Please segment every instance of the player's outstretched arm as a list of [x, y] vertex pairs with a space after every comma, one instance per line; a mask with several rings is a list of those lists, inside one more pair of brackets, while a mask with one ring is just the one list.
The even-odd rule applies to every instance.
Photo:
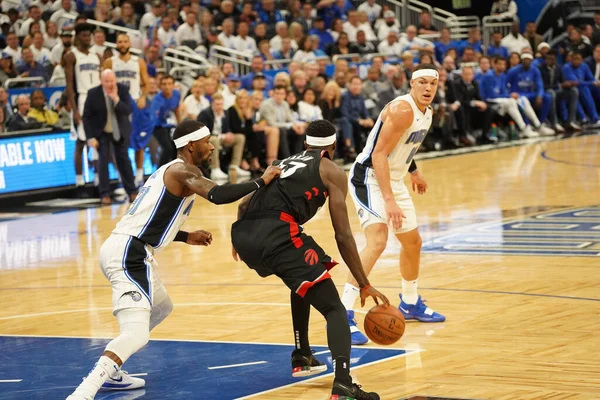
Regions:
[[357, 281], [361, 290], [361, 305], [364, 306], [366, 297], [372, 296], [378, 305], [378, 298], [382, 300], [384, 304], [389, 305], [389, 301], [386, 297], [371, 286], [364, 271], [350, 226], [346, 203], [347, 189], [347, 177], [343, 170], [328, 159], [323, 159], [320, 168], [321, 177], [329, 193], [329, 206], [332, 223], [335, 233], [335, 239], [337, 243], [339, 251], [353, 276]]
[[192, 245], [196, 245], [207, 246], [212, 243], [212, 233], [202, 230], [190, 232], [182, 231], [178, 231], [173, 241], [183, 242]]
[[234, 202], [259, 188], [268, 184], [275, 178], [279, 176], [281, 172], [280, 167], [268, 167], [260, 179], [243, 183], [219, 186], [214, 182], [204, 177], [198, 167], [185, 163], [177, 163], [166, 170], [164, 179], [165, 184], [170, 193], [182, 197], [194, 193], [202, 197], [215, 204], [225, 204]]

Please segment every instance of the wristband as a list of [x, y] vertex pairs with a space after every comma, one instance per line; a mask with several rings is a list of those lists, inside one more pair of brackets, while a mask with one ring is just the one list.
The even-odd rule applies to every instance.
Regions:
[[368, 284], [365, 286], [360, 288], [360, 291], [368, 290], [368, 289], [372, 287], [370, 286], [372, 285]]
[[407, 172], [412, 173], [417, 171], [417, 166], [414, 160], [412, 160], [410, 165]]
[[187, 241], [189, 234], [189, 233], [185, 231], [178, 231], [176, 235], [175, 236], [174, 241], [185, 242], [183, 243], [187, 242]]

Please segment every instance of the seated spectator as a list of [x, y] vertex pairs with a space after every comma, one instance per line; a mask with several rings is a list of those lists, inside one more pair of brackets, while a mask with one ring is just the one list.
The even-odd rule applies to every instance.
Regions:
[[400, 24], [393, 11], [388, 10], [383, 13], [384, 18], [383, 23], [380, 24], [377, 31], [377, 37], [380, 42], [386, 40], [390, 31], [394, 31], [398, 36], [400, 33]]
[[419, 19], [418, 32], [419, 35], [428, 34], [435, 34], [438, 30], [432, 25], [431, 20], [431, 15], [428, 10], [424, 9], [421, 12]]
[[[297, 122], [305, 122], [300, 119], [298, 103], [298, 97], [296, 93], [292, 90], [288, 90], [286, 93], [286, 97], [285, 101], [289, 106], [293, 116], [294, 121]], [[291, 150], [292, 154], [295, 152]]]
[[[259, 43], [258, 48], [258, 53], [256, 53], [262, 57], [264, 61], [272, 61], [276, 60], [276, 59], [272, 53], [271, 50], [269, 46], [269, 42], [265, 40], [263, 40]], [[265, 67], [265, 69], [270, 69], [278, 66], [275, 64], [270, 64]]]
[[267, 36], [267, 29], [266, 24], [262, 23], [257, 23], [254, 27], [253, 37], [257, 43], [258, 43], [263, 40], [270, 40], [271, 36]]
[[257, 91], [261, 91], [266, 98], [268, 95], [268, 91], [266, 88], [267, 83], [265, 74], [259, 73], [258, 73], [254, 75], [254, 76], [252, 84], [251, 93]]
[[[360, 12], [360, 11], [356, 14], [358, 15], [359, 23], [359, 28], [357, 32], [361, 30], [364, 31], [368, 41], [377, 41], [377, 37], [373, 31], [371, 24], [369, 21], [368, 16], [365, 12]], [[355, 40], [353, 43], [357, 42]]]
[[237, 22], [247, 22], [249, 25], [254, 26], [256, 21], [258, 17], [256, 12], [254, 11], [252, 1], [245, 0], [242, 5], [241, 14], [237, 18]]
[[358, 30], [363, 30], [367, 36], [367, 40], [376, 40], [377, 38], [373, 32], [372, 29], [368, 23], [362, 24], [359, 19], [359, 14], [356, 10], [352, 10], [348, 12], [348, 20], [343, 23], [343, 30], [348, 36], [348, 40], [352, 43], [356, 43], [356, 37]]
[[521, 132], [521, 136], [526, 138], [539, 136], [539, 133], [533, 131], [530, 125], [526, 124], [518, 109], [521, 108], [529, 120], [533, 123], [536, 128], [540, 128], [541, 124], [526, 96], [521, 98], [517, 93], [509, 93], [508, 90], [506, 74], [506, 60], [498, 56], [493, 58], [493, 69], [483, 76], [480, 90], [482, 99], [489, 103], [493, 104], [497, 109], [498, 114], [502, 116], [508, 114], [516, 124]]
[[251, 93], [251, 104], [253, 113], [252, 120], [252, 129], [255, 134], [264, 136], [266, 144], [266, 159], [264, 165], [269, 166], [277, 159], [279, 149], [280, 137], [280, 132], [279, 128], [272, 126], [268, 126], [266, 119], [262, 117], [259, 110], [264, 98], [263, 94], [260, 92]]
[[[273, 52], [273, 57], [278, 60], [289, 60], [293, 59], [294, 53], [292, 46], [292, 39], [288, 37], [282, 40], [281, 50]], [[280, 66], [284, 68], [289, 65], [287, 63], [281, 63]]]
[[2, 52], [0, 60], [0, 86], [4, 87], [3, 86], [7, 79], [9, 79], [17, 77], [17, 73], [13, 61], [12, 57], [9, 53]]
[[[254, 56], [252, 59], [250, 68], [251, 72], [241, 77], [241, 87], [247, 90], [251, 90], [253, 78], [256, 73], [262, 73], [264, 69], [264, 62], [261, 56]], [[272, 87], [272, 78], [266, 77], [267, 81], [266, 86], [266, 90], [270, 90]]]
[[478, 82], [479, 87], [481, 87], [481, 79], [487, 72], [491, 70], [491, 63], [490, 58], [486, 56], [482, 56], [479, 60], [479, 67], [478, 71], [476, 71], [474, 80]]
[[299, 45], [301, 40], [305, 35], [302, 25], [296, 22], [292, 22], [289, 27], [289, 32], [290, 38], [294, 41]]
[[302, 97], [304, 92], [308, 87], [308, 81], [305, 71], [299, 70], [292, 74], [291, 78], [292, 82], [292, 89], [298, 96], [300, 98]]
[[378, 45], [377, 49], [378, 53], [382, 54], [389, 58], [398, 58], [402, 54], [403, 50], [403, 46], [398, 42], [398, 38], [396, 32], [391, 29], [388, 34], [387, 39], [383, 41]]
[[219, 89], [221, 85], [220, 76], [217, 80], [213, 77], [207, 77], [204, 82], [204, 96], [209, 103], [213, 102], [212, 101], [212, 96], [220, 91], [219, 90]]
[[311, 49], [313, 53], [314, 53], [316, 57], [327, 57], [327, 55], [324, 51], [319, 48], [319, 37], [316, 35], [310, 35], [308, 36], [312, 39], [311, 44]]
[[29, 48], [32, 52], [34, 56], [34, 60], [42, 65], [50, 64], [50, 51], [43, 46], [44, 41], [42, 32], [38, 32], [33, 35], [32, 43]]
[[234, 21], [239, 13], [234, 4], [232, 0], [225, 0], [220, 3], [220, 9], [214, 18], [214, 25], [218, 27], [223, 25], [225, 20], [229, 19]]
[[585, 58], [584, 61], [588, 66], [593, 75], [595, 80], [600, 80], [600, 43], [594, 47], [592, 56]]
[[334, 45], [328, 49], [328, 54], [331, 58], [336, 55], [342, 55], [349, 54], [358, 53], [358, 49], [355, 48], [353, 44], [350, 43], [348, 36], [344, 31], [339, 35], [338, 39]]
[[476, 53], [474, 49], [470, 47], [463, 48], [463, 52], [461, 62], [461, 68], [463, 64], [468, 64], [477, 63], [477, 55], [480, 53]]
[[24, 48], [22, 51], [22, 58], [19, 62], [16, 67], [17, 72], [20, 77], [40, 77], [47, 81], [47, 72], [45, 68], [39, 63], [34, 60], [33, 53], [30, 48]]
[[214, 146], [215, 150], [210, 162], [210, 166], [211, 172], [210, 176], [212, 180], [226, 180], [228, 177], [220, 168], [220, 152], [223, 147], [232, 148], [232, 158], [229, 167], [229, 176], [230, 183], [236, 183], [238, 177], [242, 177], [246, 178], [250, 177], [250, 172], [240, 169], [245, 143], [245, 137], [243, 133], [232, 133], [229, 126], [229, 120], [225, 113], [223, 106], [224, 105], [222, 96], [218, 93], [213, 96], [210, 107], [200, 112], [197, 119], [198, 121], [203, 123], [211, 132], [210, 143]]
[[575, 51], [580, 53], [584, 59], [592, 55], [592, 48], [590, 44], [586, 43], [583, 39], [581, 30], [579, 28], [575, 28], [569, 33], [568, 44], [566, 48], [566, 53], [575, 52]]
[[[281, 21], [276, 24], [275, 30], [276, 28], [276, 34], [269, 42], [270, 47], [271, 51], [276, 52], [281, 50], [283, 43], [284, 39], [288, 39], [291, 41], [289, 37], [288, 26], [285, 21]], [[291, 42], [291, 46], [295, 51], [298, 47], [298, 44], [294, 42]]]
[[290, 21], [290, 23], [296, 22], [302, 25], [303, 32], [309, 32], [312, 27], [314, 27], [315, 22], [316, 18], [313, 18], [313, 5], [309, 2], [303, 2], [301, 10], [299, 16]]
[[167, 15], [162, 17], [157, 33], [157, 37], [163, 48], [172, 47], [176, 47], [177, 43], [176, 38], [176, 32], [173, 28], [173, 19]]
[[517, 53], [514, 52], [510, 54], [508, 60], [508, 70], [509, 70], [519, 65], [520, 65], [520, 59], [521, 61], [520, 55], [521, 54]]
[[402, 52], [410, 51], [412, 53], [414, 62], [418, 60], [419, 54], [422, 51], [434, 51], [434, 46], [429, 42], [421, 38], [417, 37], [417, 28], [413, 25], [409, 25], [406, 29], [406, 35], [400, 39], [400, 46]]
[[93, 38], [94, 44], [91, 46], [90, 51], [97, 54], [104, 61], [106, 53], [108, 51], [111, 57], [113, 55], [112, 50], [105, 45], [106, 39], [105, 31], [99, 28], [93, 34]]
[[303, 63], [311, 60], [315, 60], [316, 56], [313, 50], [313, 38], [310, 36], [304, 36], [299, 43], [299, 49], [294, 53], [293, 60]]
[[369, 22], [373, 24], [380, 15], [382, 11], [382, 5], [377, 4], [375, 0], [367, 0], [362, 3], [357, 9], [358, 12], [363, 12], [367, 14]]
[[194, 81], [190, 90], [190, 94], [186, 97], [182, 104], [182, 115], [186, 118], [197, 120], [198, 116], [202, 110], [206, 109], [210, 107], [210, 103], [204, 96], [204, 87], [201, 81], [197, 79]]
[[249, 25], [244, 22], [239, 22], [237, 29], [238, 35], [233, 43], [235, 43], [234, 47], [236, 50], [250, 53], [254, 54], [257, 50], [257, 45], [253, 37], [248, 36], [249, 30]]
[[[527, 53], [521, 54], [521, 64], [509, 70], [507, 74], [507, 82], [510, 92], [518, 94], [519, 98], [526, 97], [538, 112], [539, 118], [542, 124], [540, 131], [543, 135], [551, 135], [556, 132], [548, 126], [547, 122], [552, 106], [552, 96], [545, 92], [541, 74], [538, 68], [532, 66], [533, 56]], [[558, 125], [559, 133], [564, 133], [564, 129]]]
[[16, 34], [10, 31], [6, 36], [6, 41], [7, 45], [2, 51], [7, 54], [11, 55], [14, 65], [21, 60], [22, 54], [21, 56], [22, 49], [19, 45], [19, 40]]
[[493, 4], [490, 14], [500, 20], [512, 20], [516, 19], [518, 8], [515, 0], [496, 0]]
[[543, 42], [538, 45], [537, 49], [538, 53], [537, 52], [537, 57], [533, 60], [532, 65], [539, 68], [545, 61], [546, 56], [550, 50], [550, 46], [547, 42]]
[[322, 111], [316, 103], [316, 93], [311, 87], [305, 90], [303, 95], [302, 100], [298, 102], [298, 111], [300, 120], [309, 123], [316, 120], [323, 119]]
[[47, 32], [43, 34], [43, 47], [50, 50], [59, 42], [59, 34], [58, 29], [56, 23], [49, 21], [47, 24]]
[[520, 26], [519, 22], [513, 22], [511, 29], [511, 33], [504, 37], [500, 42], [501, 46], [505, 47], [509, 53], [514, 53], [521, 54], [522, 50], [526, 48], [531, 47], [529, 41], [523, 37], [520, 33]]
[[55, 4], [59, 3], [60, 7], [53, 12], [50, 18], [50, 21], [55, 23], [60, 30], [64, 30], [66, 26], [72, 25], [72, 20], [65, 15], [78, 15], [77, 11], [72, 7], [73, 3], [71, 0], [60, 0], [60, 2], [55, 2]]
[[410, 52], [410, 51], [406, 51], [402, 53], [401, 57], [402, 63], [402, 67], [406, 76], [406, 77], [409, 82], [412, 78], [412, 73], [415, 67], [414, 62], [413, 53]]
[[316, 18], [314, 21], [313, 28], [309, 31], [309, 35], [317, 35], [319, 38], [319, 48], [324, 51], [331, 45], [335, 42], [332, 35], [325, 29], [325, 24], [323, 18]]
[[600, 104], [600, 81], [595, 79], [588, 65], [583, 62], [582, 54], [578, 52], [572, 52], [570, 55], [570, 61], [563, 66], [563, 73], [565, 80], [578, 82], [579, 98], [580, 104], [587, 115], [588, 120], [593, 127], [600, 127], [600, 122], [597, 105]]
[[222, 87], [220, 92], [224, 99], [224, 105], [225, 109], [228, 109], [234, 105], [237, 91], [240, 89], [241, 84], [239, 75], [235, 73], [232, 73], [227, 76], [226, 81], [226, 85]]
[[[138, 30], [138, 23], [136, 15], [134, 12], [134, 8], [131, 2], [127, 1], [121, 3], [120, 8], [120, 16], [112, 23], [115, 25], [135, 30]], [[190, 13], [188, 11], [188, 16]]]
[[348, 72], [338, 71], [334, 73], [335, 84], [336, 83], [340, 89], [342, 93], [342, 94], [346, 92], [348, 88], [347, 86], [348, 82]]
[[4, 120], [6, 121], [11, 118], [14, 114], [13, 107], [9, 100], [9, 98], [7, 90], [2, 86], [0, 86], [0, 107], [3, 111], [4, 116]]
[[249, 93], [245, 90], [241, 90], [235, 97], [233, 105], [227, 109], [226, 114], [228, 121], [229, 128], [234, 135], [241, 134], [245, 136], [245, 145], [250, 161], [250, 166], [246, 160], [242, 158], [241, 167], [244, 170], [250, 170], [257, 173], [261, 168], [259, 161], [261, 154], [261, 142], [259, 137], [253, 130], [253, 123], [252, 118], [254, 113], [251, 105]]
[[481, 28], [475, 27], [470, 29], [468, 34], [468, 38], [460, 43], [458, 50], [459, 57], [463, 57], [463, 54], [466, 48], [471, 48], [479, 55], [483, 55], [483, 50], [481, 38]]
[[337, 42], [339, 35], [343, 32], [345, 32], [344, 27], [344, 21], [341, 19], [335, 19], [332, 25], [328, 25], [326, 21], [326, 26], [331, 26], [332, 28], [328, 30], [334, 40], [334, 42]]
[[405, 94], [409, 93], [410, 89], [408, 82], [404, 73], [402, 70], [397, 70], [393, 75], [391, 80], [391, 84], [388, 89], [382, 91], [379, 95], [379, 101], [377, 107], [380, 113], [386, 105], [397, 97]]
[[44, 125], [40, 122], [39, 122], [33, 118], [28, 116], [30, 109], [30, 98], [26, 95], [22, 94], [17, 97], [17, 113], [8, 120], [6, 124], [7, 131], [19, 131], [28, 130], [39, 129]]
[[286, 158], [295, 153], [302, 151], [304, 144], [304, 132], [306, 128], [306, 124], [295, 121], [291, 110], [288, 104], [285, 100], [287, 93], [284, 87], [278, 86], [273, 89], [273, 95], [261, 104], [259, 110], [261, 118], [266, 120], [268, 126], [279, 128], [280, 133], [279, 150], [279, 158]]
[[261, 9], [258, 13], [258, 18], [260, 22], [266, 24], [267, 28], [267, 37], [273, 37], [275, 33], [274, 28], [276, 23], [285, 20], [284, 16], [280, 11], [275, 9], [275, 0], [263, 0]]
[[196, 13], [189, 11], [185, 18], [185, 23], [181, 24], [177, 29], [175, 33], [175, 41], [178, 46], [186, 45], [192, 49], [194, 49], [199, 46], [202, 42], [201, 30], [196, 18]]
[[31, 107], [27, 115], [41, 123], [46, 125], [53, 126], [58, 123], [59, 118], [57, 113], [45, 107], [46, 99], [43, 91], [39, 90], [34, 90], [31, 95]]
[[377, 53], [377, 48], [371, 41], [367, 41], [365, 33], [362, 30], [357, 32], [357, 42], [355, 46], [358, 53], [363, 56], [367, 54]]
[[502, 40], [502, 35], [500, 31], [493, 31], [491, 38], [491, 42], [487, 49], [487, 56], [491, 58], [497, 55], [504, 58], [508, 58], [509, 54], [508, 50], [501, 44]]
[[319, 76], [313, 78], [309, 83], [310, 88], [314, 90], [317, 98], [321, 98], [320, 97], [324, 89], [327, 82], [326, 80]]
[[523, 36], [529, 43], [532, 49], [537, 49], [540, 44], [544, 41], [543, 36], [536, 32], [537, 26], [534, 21], [529, 21], [526, 25], [526, 29]]
[[[454, 147], [458, 147], [460, 144], [456, 137], [453, 136], [455, 124], [454, 114], [451, 111], [448, 104], [454, 101], [452, 96], [453, 90], [453, 83], [447, 80], [447, 74], [444, 69], [440, 69], [439, 74], [438, 87], [433, 101], [431, 105], [433, 109], [432, 125], [431, 126], [436, 136], [441, 138], [443, 143], [450, 144]], [[468, 143], [463, 143], [466, 145], [471, 145]], [[437, 145], [433, 148], [437, 149]]]
[[282, 71], [277, 73], [274, 78], [274, 86], [282, 86], [286, 88], [286, 90], [290, 88], [291, 86], [291, 80], [290, 75], [286, 72]]
[[329, 81], [325, 86], [318, 102], [323, 118], [335, 124], [341, 116], [341, 112], [340, 108], [341, 102], [341, 92], [339, 87], [335, 81]]
[[441, 29], [440, 36], [439, 40], [435, 42], [435, 52], [436, 60], [440, 63], [442, 63], [446, 54], [448, 50], [453, 49], [457, 50], [460, 44], [452, 40], [450, 30], [446, 27]]
[[316, 61], [312, 61], [307, 63], [304, 65], [304, 71], [306, 75], [307, 81], [311, 81], [315, 78], [319, 76], [319, 66]]
[[368, 130], [373, 127], [374, 121], [370, 117], [367, 109], [365, 105], [365, 98], [361, 95], [362, 87], [362, 81], [359, 77], [355, 76], [350, 79], [349, 91], [342, 95], [341, 102], [341, 110], [342, 118], [340, 122], [343, 139], [343, 152], [345, 162], [352, 162], [356, 159], [357, 151], [362, 150], [368, 134]]
[[578, 81], [566, 81], [561, 68], [557, 64], [556, 52], [550, 51], [545, 57], [545, 62], [539, 66], [545, 91], [552, 96], [552, 108], [550, 114], [551, 122], [557, 131], [561, 130], [557, 128], [559, 124], [557, 107], [561, 106], [561, 112], [563, 102], [567, 104], [567, 111], [565, 116], [563, 113], [563, 118], [566, 128], [572, 131], [580, 131], [581, 127], [575, 123], [576, 116], [579, 98], [579, 92], [577, 87]]
[[365, 105], [368, 111], [371, 118], [376, 119], [379, 113], [378, 109], [377, 104], [379, 100], [379, 94], [386, 89], [386, 85], [380, 81], [381, 75], [381, 70], [374, 67], [371, 67], [368, 72], [367, 79], [363, 84], [361, 94], [365, 99]]

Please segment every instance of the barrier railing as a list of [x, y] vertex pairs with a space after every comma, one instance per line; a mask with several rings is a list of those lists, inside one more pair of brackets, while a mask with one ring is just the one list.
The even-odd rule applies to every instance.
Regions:
[[512, 22], [500, 22], [495, 18], [490, 18], [490, 16], [483, 17], [482, 35], [485, 54], [487, 55], [487, 48], [489, 47], [492, 33], [499, 30], [503, 37], [510, 33], [512, 25]]
[[239, 75], [244, 75], [250, 72], [251, 61], [253, 56], [251, 53], [243, 52], [235, 50], [223, 46], [215, 45], [211, 47], [210, 52], [209, 59], [214, 60], [217, 65], [222, 65], [226, 62], [229, 62], [233, 64], [234, 68]]
[[208, 68], [213, 65], [205, 58], [199, 55], [194, 52], [190, 52], [186, 50], [180, 50], [171, 48], [167, 48], [163, 55], [163, 62], [165, 70], [170, 72], [172, 68], [179, 66], [190, 67], [201, 67]]
[[340, 59], [351, 60], [355, 58], [362, 58], [361, 54], [357, 53], [348, 53], [350, 54], [346, 54], [334, 55], [331, 59], [334, 64], [338, 59]]
[[[139, 49], [143, 49], [144, 43], [144, 39], [140, 31], [124, 27], [91, 19], [87, 19], [86, 22], [92, 25], [103, 28], [119, 32], [123, 32], [128, 34], [131, 42], [132, 48]], [[64, 14], [63, 18], [74, 20], [78, 17], [73, 14]]]
[[8, 89], [12, 86], [22, 83], [28, 83], [32, 84], [34, 83], [38, 83], [42, 85], [45, 84], [45, 79], [41, 77], [27, 77], [23, 78], [22, 77], [18, 78], [11, 78], [7, 79], [4, 83], [4, 88]]

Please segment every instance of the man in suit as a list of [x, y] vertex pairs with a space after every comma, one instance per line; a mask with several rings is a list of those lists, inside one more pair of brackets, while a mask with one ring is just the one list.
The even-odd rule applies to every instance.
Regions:
[[110, 146], [112, 145], [117, 167], [125, 190], [132, 202], [137, 196], [137, 189], [135, 185], [131, 161], [128, 155], [128, 151], [132, 129], [130, 118], [132, 111], [131, 102], [133, 101], [126, 86], [117, 83], [115, 73], [109, 69], [105, 69], [101, 75], [101, 85], [89, 90], [84, 106], [82, 119], [87, 140], [88, 146], [96, 148], [99, 154], [98, 166], [99, 180], [99, 188], [102, 204], [106, 205], [111, 204], [109, 175], [108, 170], [108, 165], [110, 161]]
[[409, 93], [410, 88], [406, 80], [405, 74], [402, 70], [398, 70], [392, 77], [390, 87], [379, 94], [378, 108], [379, 112], [390, 102], [399, 96]]
[[236, 134], [232, 133], [229, 127], [229, 121], [224, 108], [224, 101], [223, 97], [219, 92], [212, 96], [211, 103], [211, 107], [203, 110], [198, 116], [197, 120], [205, 125], [211, 131], [210, 143], [214, 146], [215, 151], [210, 161], [210, 165], [211, 171], [210, 176], [213, 181], [226, 180], [228, 177], [220, 168], [220, 152], [223, 147], [232, 147], [232, 158], [229, 167], [229, 176], [230, 183], [236, 183], [238, 177], [249, 178], [251, 173], [240, 168], [245, 144], [245, 137], [242, 133]]
[[11, 118], [6, 122], [7, 131], [21, 131], [26, 130], [39, 129], [44, 125], [33, 118], [28, 116], [30, 109], [30, 98], [26, 95], [22, 94], [17, 97], [17, 113]]
[[526, 24], [526, 30], [523, 35], [526, 40], [529, 41], [531, 49], [537, 49], [540, 44], [544, 41], [543, 36], [537, 33], [537, 26], [535, 22], [531, 21]]
[[584, 61], [589, 67], [595, 79], [596, 80], [600, 80], [600, 44], [597, 44], [594, 48], [592, 56], [587, 57]]

